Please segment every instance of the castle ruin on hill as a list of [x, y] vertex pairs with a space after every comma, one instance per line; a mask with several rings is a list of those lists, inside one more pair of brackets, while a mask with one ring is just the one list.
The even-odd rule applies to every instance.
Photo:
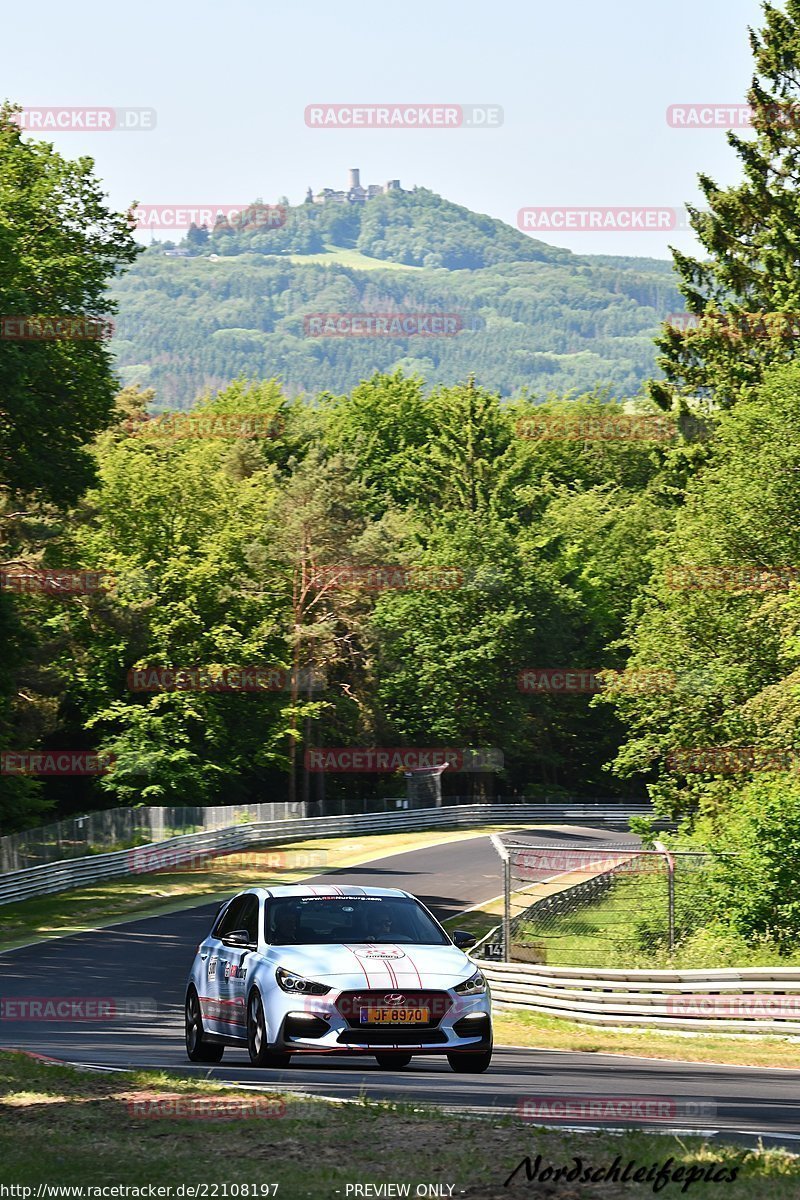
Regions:
[[306, 196], [306, 203], [324, 204], [329, 203], [338, 203], [342, 204], [355, 203], [361, 204], [380, 195], [390, 192], [403, 192], [399, 180], [388, 180], [385, 185], [377, 184], [369, 184], [366, 188], [360, 184], [360, 168], [350, 168], [349, 173], [348, 189], [344, 190], [336, 190], [329, 188], [324, 188], [315, 195], [309, 186]]

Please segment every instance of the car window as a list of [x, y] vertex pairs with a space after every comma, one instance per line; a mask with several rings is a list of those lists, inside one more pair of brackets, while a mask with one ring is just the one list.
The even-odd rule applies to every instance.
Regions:
[[265, 935], [268, 943], [275, 945], [367, 943], [433, 945], [446, 945], [450, 941], [438, 925], [415, 900], [398, 897], [335, 897], [274, 897], [268, 903], [265, 914]]
[[245, 928], [241, 923], [241, 917], [245, 901], [248, 897], [240, 896], [233, 899], [221, 916], [213, 932], [217, 938], [221, 938], [235, 929]]
[[259, 906], [258, 897], [252, 894], [244, 897], [244, 902], [239, 917], [239, 923], [236, 928], [247, 929], [249, 940], [254, 943], [258, 941], [258, 928]]

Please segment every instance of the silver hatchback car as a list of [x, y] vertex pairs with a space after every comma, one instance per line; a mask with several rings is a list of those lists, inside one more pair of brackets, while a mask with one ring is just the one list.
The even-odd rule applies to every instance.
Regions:
[[491, 998], [487, 981], [463, 951], [475, 942], [471, 935], [457, 930], [451, 938], [421, 902], [403, 890], [372, 887], [287, 885], [246, 890], [225, 903], [218, 912], [211, 931], [199, 948], [188, 979], [185, 1012], [186, 1049], [192, 1062], [220, 1062], [225, 1046], [246, 1046], [254, 1066], [285, 1067], [293, 1054], [373, 1055], [383, 1068], [403, 1068], [416, 1055], [445, 1054], [454, 1071], [476, 1073], [487, 1070], [492, 1056]]

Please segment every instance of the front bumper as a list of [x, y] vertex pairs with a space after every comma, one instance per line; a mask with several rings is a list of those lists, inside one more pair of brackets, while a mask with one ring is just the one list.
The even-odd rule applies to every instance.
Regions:
[[451, 991], [446, 991], [449, 1002], [446, 1013], [426, 1026], [364, 1026], [342, 1014], [337, 1006], [342, 994], [318, 997], [281, 996], [279, 1006], [283, 1011], [275, 1016], [271, 1026], [276, 1032], [270, 1043], [278, 1050], [293, 1053], [361, 1054], [395, 1050], [423, 1054], [447, 1053], [460, 1050], [478, 1052], [490, 1050], [492, 1045], [491, 1003], [489, 993], [462, 998]]

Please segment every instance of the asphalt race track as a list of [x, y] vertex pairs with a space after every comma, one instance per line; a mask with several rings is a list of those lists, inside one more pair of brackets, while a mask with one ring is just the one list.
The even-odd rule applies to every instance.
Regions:
[[[663, 1126], [754, 1143], [761, 1136], [765, 1143], [800, 1150], [800, 1071], [709, 1065], [535, 1049], [497, 1048], [489, 1072], [481, 1076], [455, 1075], [443, 1057], [419, 1058], [403, 1071], [385, 1072], [371, 1059], [297, 1058], [286, 1071], [255, 1071], [243, 1050], [228, 1048], [219, 1067], [189, 1065], [183, 1046], [183, 1003], [185, 984], [194, 950], [209, 928], [216, 905], [206, 905], [6, 952], [0, 956], [0, 996], [4, 1001], [35, 997], [90, 997], [113, 1000], [135, 1015], [85, 1022], [0, 1020], [0, 1046], [32, 1051], [70, 1062], [103, 1067], [161, 1068], [209, 1076], [240, 1086], [273, 1086], [344, 1099], [369, 1098], [408, 1101], [482, 1113], [515, 1114], [522, 1099], [536, 1096], [660, 1098], [672, 1115]], [[361, 867], [334, 870], [317, 880], [401, 887], [421, 897], [441, 920], [498, 895], [502, 889], [498, 858], [487, 837], [481, 836], [378, 859]], [[520, 837], [578, 846], [623, 837], [617, 832], [571, 827], [518, 830]]]

